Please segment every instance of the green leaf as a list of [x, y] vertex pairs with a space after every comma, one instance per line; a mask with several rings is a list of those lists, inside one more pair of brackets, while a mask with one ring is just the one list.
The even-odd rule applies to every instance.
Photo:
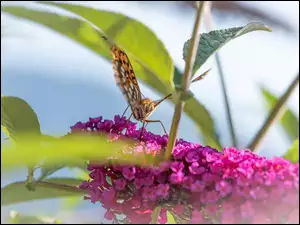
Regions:
[[151, 224], [157, 224], [158, 223], [158, 219], [160, 211], [161, 211], [161, 207], [159, 206], [157, 207], [156, 207], [152, 213], [151, 217], [152, 215], [152, 220]]
[[167, 223], [170, 224], [176, 224], [176, 222], [172, 214], [168, 211], [167, 212]]
[[132, 148], [137, 144], [133, 141], [128, 139], [127, 141], [108, 141], [106, 135], [98, 133], [78, 133], [74, 134], [70, 134], [63, 138], [40, 144], [35, 136], [27, 136], [27, 140], [22, 142], [22, 145], [14, 146], [10, 146], [3, 144], [1, 154], [1, 168], [2, 172], [12, 169], [16, 169], [25, 165], [32, 166], [46, 158], [48, 163], [59, 164], [66, 164], [68, 165], [76, 163], [81, 160], [92, 160], [101, 163], [107, 163], [111, 161], [114, 163], [131, 163], [137, 165], [152, 165], [155, 160], [154, 158], [153, 161], [147, 159], [143, 153], [131, 153]]
[[[171, 92], [173, 88], [173, 84], [172, 80], [174, 65], [167, 51], [162, 43], [151, 30], [141, 23], [124, 15], [118, 13], [94, 9], [78, 5], [49, 2], [45, 2], [42, 4], [53, 5], [68, 10], [81, 16], [89, 21], [90, 23], [74, 18], [70, 18], [57, 14], [39, 11], [18, 6], [2, 6], [3, 11], [19, 17], [29, 19], [46, 26], [62, 34], [67, 36], [109, 60], [111, 60], [108, 43], [102, 38], [104, 36], [114, 40], [117, 45], [124, 49], [128, 56], [134, 69], [136, 76], [149, 85], [163, 93], [167, 94]], [[101, 30], [100, 31], [92, 27], [91, 23]]]
[[175, 88], [177, 88], [181, 87], [182, 77], [183, 76], [179, 69], [175, 66], [173, 78], [173, 81], [175, 85]]
[[[36, 184], [36, 191], [28, 191], [25, 187], [25, 182], [14, 182], [16, 183], [9, 184], [1, 188], [1, 206], [30, 201], [37, 200], [54, 198], [72, 196], [83, 196], [83, 191], [82, 193], [78, 192], [73, 192], [64, 190], [56, 189], [52, 187], [46, 187], [39, 183]], [[78, 179], [66, 178], [52, 178], [45, 180], [48, 182], [76, 186], [80, 185], [83, 180]]]
[[[281, 125], [285, 131], [291, 141], [295, 140], [295, 139], [299, 138], [299, 121], [296, 116], [291, 110], [287, 108], [282, 115], [281, 119], [280, 120]], [[277, 97], [272, 93], [270, 91], [263, 87], [261, 87], [261, 90], [264, 98], [267, 104], [268, 111], [269, 110], [271, 110], [275, 105], [278, 100], [278, 97]]]
[[[193, 74], [203, 65], [210, 56], [222, 47], [227, 43], [232, 40], [247, 33], [260, 30], [272, 32], [270, 28], [263, 24], [258, 22], [253, 22], [241, 27], [239, 27], [219, 30], [215, 30], [208, 33], [203, 33], [200, 38], [199, 43], [198, 49], [193, 71]], [[183, 50], [183, 59], [185, 60], [187, 56], [190, 43], [190, 40], [185, 42]]]
[[63, 209], [68, 210], [73, 209], [81, 203], [82, 203], [82, 197], [72, 196], [70, 197], [66, 197], [63, 202]]
[[296, 139], [291, 147], [288, 151], [283, 157], [293, 163], [298, 163], [299, 161], [299, 139]]
[[202, 105], [193, 97], [188, 100], [184, 107], [184, 110], [189, 116], [192, 120], [197, 121], [197, 125], [201, 131], [202, 134], [203, 140], [205, 144], [217, 149], [219, 151], [223, 150], [222, 149], [222, 148], [215, 134], [216, 134], [214, 126], [214, 122], [207, 109]]
[[[105, 35], [111, 39], [126, 51], [132, 58], [136, 59], [143, 68], [145, 70], [151, 71], [155, 77], [159, 78], [161, 82], [167, 86], [172, 87], [172, 78], [174, 66], [170, 56], [163, 44], [149, 28], [138, 21], [118, 13], [100, 10], [80, 5], [49, 2], [43, 2], [44, 4], [56, 6], [72, 12], [86, 19], [100, 29]], [[135, 71], [138, 77], [138, 71]]]
[[38, 180], [42, 180], [47, 177], [59, 170], [65, 167], [65, 165], [61, 163], [55, 163], [52, 162], [48, 163], [44, 163], [41, 167], [41, 174], [39, 178], [38, 179]]
[[112, 182], [110, 177], [108, 176], [106, 176], [106, 180], [108, 184], [112, 186]]
[[54, 218], [47, 217], [43, 216], [33, 216], [23, 215], [15, 211], [11, 211], [10, 214], [9, 220], [9, 224], [59, 224], [63, 223], [61, 221]]
[[[65, 209], [69, 210], [74, 208], [80, 204], [81, 202], [82, 204], [82, 196], [72, 196], [70, 197], [66, 197], [63, 201], [63, 209]], [[86, 165], [85, 170], [80, 169], [82, 168], [77, 168], [80, 170], [76, 171], [75, 176], [77, 179], [84, 180], [89, 180], [89, 170], [88, 172], [87, 167]]]
[[[84, 173], [82, 172], [87, 169], [87, 163], [85, 160], [73, 158], [75, 159], [70, 162], [66, 163], [60, 163], [49, 161], [48, 162], [47, 157], [41, 164], [40, 169], [41, 167], [41, 174], [38, 180], [42, 180], [47, 177], [51, 175], [61, 169], [66, 168], [72, 169], [73, 168], [77, 168], [83, 170], [80, 172]], [[49, 139], [48, 140], [49, 142]]]
[[41, 133], [40, 129], [40, 125], [36, 114], [27, 102], [17, 97], [9, 96], [1, 96], [1, 127], [4, 133], [13, 140], [16, 141], [25, 133], [31, 133], [36, 135], [40, 135]]
[[[118, 31], [118, 36], [115, 37], [115, 41], [126, 51], [131, 59], [134, 58], [131, 62], [137, 77], [158, 91], [164, 96], [174, 91], [172, 79], [173, 71], [170, 67], [169, 56], [159, 40], [158, 41], [153, 33], [138, 22], [128, 18], [126, 23], [121, 31]], [[46, 12], [42, 12], [17, 6], [2, 6], [3, 11], [19, 17], [29, 19], [46, 26], [80, 43], [91, 50], [109, 60], [111, 59], [107, 43], [102, 39], [103, 34], [96, 30], [88, 23], [75, 18], [69, 18], [52, 13]], [[215, 136], [214, 124], [209, 114], [194, 97], [192, 100], [187, 102], [185, 106], [185, 111], [190, 118], [195, 121], [201, 131], [205, 141], [209, 141], [204, 143], [220, 149], [221, 148], [219, 143]], [[101, 28], [104, 33], [110, 35], [113, 29], [113, 24], [127, 17], [120, 14], [86, 8], [82, 6], [76, 6], [65, 4], [56, 4], [59, 6], [73, 11], [74, 12], [80, 11], [79, 13], [89, 19], [89, 12], [97, 18], [103, 18], [95, 21], [95, 25]], [[161, 76], [170, 77], [171, 81], [166, 82], [169, 78], [162, 78]], [[137, 31], [132, 29], [137, 27]], [[94, 21], [96, 19], [90, 18]]]

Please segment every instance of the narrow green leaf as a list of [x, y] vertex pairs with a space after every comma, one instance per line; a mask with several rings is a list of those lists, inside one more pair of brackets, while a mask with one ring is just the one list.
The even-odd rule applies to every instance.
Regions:
[[[265, 31], [271, 31], [271, 29], [265, 25], [261, 23], [257, 22], [253, 22], [241, 27], [239, 27], [219, 30], [215, 30], [208, 33], [203, 33], [200, 38], [199, 45], [193, 71], [193, 74], [203, 65], [210, 56], [222, 47], [227, 43], [232, 40], [247, 33], [260, 30]], [[185, 60], [187, 56], [190, 43], [190, 40], [185, 42], [183, 50], [183, 59]]]
[[[287, 108], [283, 114], [280, 120], [281, 125], [285, 131], [287, 135], [291, 141], [296, 139], [299, 138], [299, 121], [296, 116], [291, 110]], [[277, 97], [272, 93], [270, 91], [263, 87], [261, 87], [261, 89], [264, 99], [265, 99], [268, 110], [271, 110], [274, 106], [278, 100], [278, 97]]]
[[41, 133], [40, 129], [40, 125], [36, 114], [27, 102], [17, 97], [9, 96], [1, 96], [1, 127], [4, 133], [9, 137], [16, 141], [25, 133], [31, 133], [36, 135], [40, 135]]
[[176, 224], [176, 222], [172, 214], [168, 211], [167, 212], [167, 220], [168, 222], [166, 223], [171, 224]]
[[156, 207], [152, 213], [151, 217], [152, 215], [152, 220], [151, 224], [157, 224], [158, 223], [158, 219], [160, 211], [161, 211], [161, 207], [157, 206], [159, 207]]
[[291, 147], [288, 151], [283, 157], [293, 163], [298, 163], [299, 161], [299, 139], [296, 139]]
[[[30, 201], [45, 199], [72, 196], [83, 196], [83, 193], [77, 192], [73, 192], [64, 190], [60, 190], [48, 187], [42, 186], [38, 184], [35, 186], [37, 190], [33, 191], [28, 191], [25, 187], [25, 182], [16, 182], [7, 185], [1, 188], [1, 206]], [[78, 179], [66, 178], [52, 178], [45, 180], [48, 182], [76, 186], [80, 185], [83, 180]]]

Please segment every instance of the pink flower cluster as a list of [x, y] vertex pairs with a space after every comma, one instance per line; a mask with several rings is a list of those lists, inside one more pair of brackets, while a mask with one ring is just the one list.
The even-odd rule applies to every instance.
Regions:
[[[90, 179], [82, 183], [80, 187], [89, 190], [88, 199], [94, 203], [99, 201], [107, 211], [105, 215], [105, 219], [116, 220], [121, 214], [125, 223], [151, 223], [151, 214], [157, 206], [162, 206], [158, 218], [158, 223], [167, 223], [167, 211], [171, 213], [178, 223], [286, 223], [299, 223], [299, 164], [292, 164], [287, 160], [280, 158], [266, 159], [247, 150], [238, 150], [234, 148], [225, 148], [221, 153], [210, 147], [192, 143], [182, 140], [178, 140], [172, 154], [172, 162], [163, 162], [151, 168], [132, 165], [101, 165], [90, 163], [88, 167]], [[136, 130], [136, 124], [126, 120], [126, 117], [115, 116], [114, 121], [108, 120], [103, 121], [101, 117], [92, 119], [85, 123], [78, 122], [75, 126], [71, 127], [72, 132], [105, 132], [113, 136], [113, 142], [125, 136], [131, 139], [138, 140], [141, 130]], [[145, 148], [148, 153], [158, 153], [166, 147], [167, 141], [167, 136], [155, 135], [144, 130], [143, 138], [136, 150]]]

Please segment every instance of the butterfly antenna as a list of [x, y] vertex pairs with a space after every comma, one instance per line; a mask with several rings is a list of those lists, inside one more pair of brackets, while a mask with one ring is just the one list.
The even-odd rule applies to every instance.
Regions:
[[[208, 74], [211, 69], [210, 67], [210, 69], [206, 71], [194, 79], [193, 78], [192, 83], [200, 80], [204, 79], [204, 77]], [[155, 107], [156, 107], [165, 100], [171, 98], [172, 96], [172, 94], [168, 94], [170, 95], [165, 96], [163, 99], [155, 101]]]
[[209, 69], [194, 79], [193, 79], [191, 83], [204, 79], [204, 77], [208, 74], [211, 69], [212, 68]]
[[168, 94], [170, 95], [165, 96], [163, 99], [155, 101], [155, 107], [156, 107], [165, 100], [171, 98], [172, 96], [172, 94]]

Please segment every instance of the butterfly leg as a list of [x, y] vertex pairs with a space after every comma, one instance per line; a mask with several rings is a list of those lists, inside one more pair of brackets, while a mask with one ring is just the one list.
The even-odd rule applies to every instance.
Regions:
[[[129, 122], [131, 117], [132, 117], [133, 114], [131, 113], [129, 117], [126, 121]], [[125, 133], [125, 135], [128, 129], [128, 127], [124, 128], [126, 129]], [[128, 108], [130, 106], [126, 107]], [[123, 116], [122, 115], [122, 117], [123, 117]], [[126, 110], [127, 110], [127, 109], [126, 109]]]
[[123, 111], [122, 118], [124, 116], [130, 105], [128, 105], [124, 112]]
[[139, 139], [141, 141], [143, 134], [145, 123], [147, 121], [144, 121], [142, 127], [141, 133]]
[[159, 122], [161, 124], [166, 135], [167, 135], [166, 129], [165, 128], [163, 124], [160, 120], [146, 120], [144, 121], [148, 123], [152, 123]]

